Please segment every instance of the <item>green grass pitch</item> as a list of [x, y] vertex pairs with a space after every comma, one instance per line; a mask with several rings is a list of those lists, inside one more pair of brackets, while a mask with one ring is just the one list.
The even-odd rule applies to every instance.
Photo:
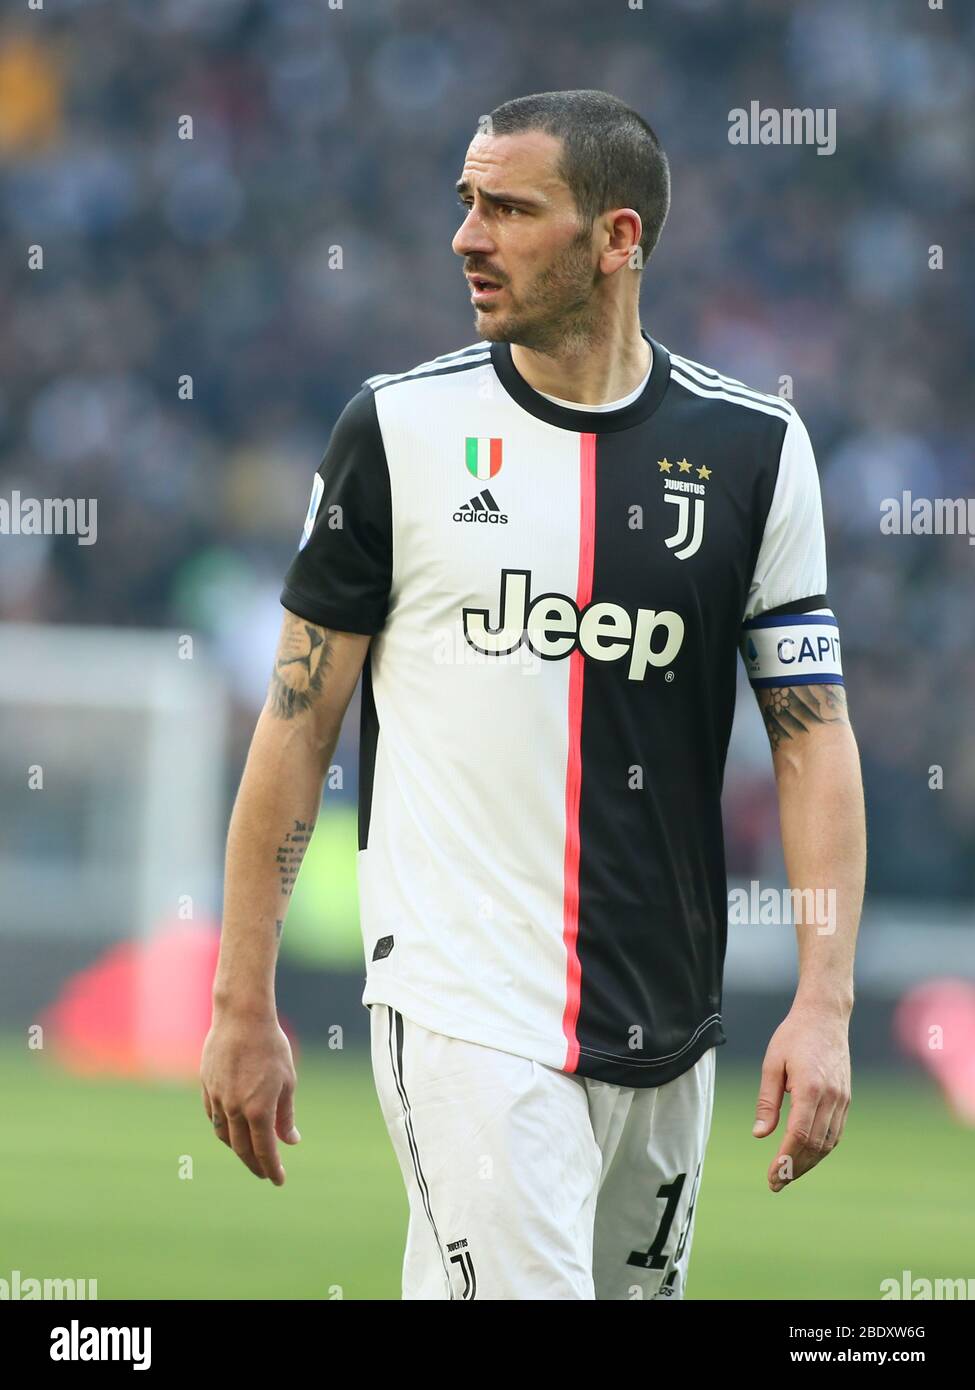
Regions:
[[[0, 1277], [97, 1278], [100, 1299], [397, 1299], [406, 1214], [405, 1193], [378, 1108], [365, 1053], [306, 1050], [300, 1058], [296, 1118], [304, 1139], [297, 1147], [280, 1146], [289, 1178], [281, 1190], [254, 1178], [210, 1130], [197, 1087], [76, 1080], [8, 1036], [0, 1049], [0, 1088], [5, 1113], [0, 1151]], [[774, 1141], [751, 1138], [758, 1072], [725, 1064], [719, 1052], [714, 1120], [699, 1199], [687, 1297], [691, 1299], [877, 1299], [884, 1276], [969, 1277], [975, 1275], [975, 1209], [969, 1192], [975, 1135], [952, 1121], [933, 1086], [917, 1079], [857, 1073], [846, 1135], [835, 1153], [790, 1189], [772, 1195], [764, 1180]]]

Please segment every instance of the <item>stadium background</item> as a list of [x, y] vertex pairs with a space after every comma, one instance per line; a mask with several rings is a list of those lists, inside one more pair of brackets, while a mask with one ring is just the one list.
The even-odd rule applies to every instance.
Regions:
[[[699, 1204], [690, 1298], [876, 1298], [884, 1276], [975, 1277], [970, 1175], [975, 1115], [972, 897], [975, 889], [974, 553], [963, 536], [882, 536], [882, 499], [973, 495], [973, 11], [911, 3], [649, 0], [642, 11], [618, 4], [305, 3], [181, 0], [64, 4], [0, 23], [0, 496], [97, 498], [97, 544], [66, 536], [0, 535], [0, 1094], [0, 1275], [97, 1278], [99, 1297], [396, 1298], [406, 1204], [368, 1077], [354, 880], [357, 708], [351, 709], [335, 759], [343, 784], [329, 790], [287, 922], [279, 970], [279, 1006], [298, 1047], [298, 1149], [283, 1148], [289, 1183], [280, 1192], [256, 1181], [210, 1134], [194, 1080], [220, 908], [222, 838], [274, 652], [281, 578], [296, 544], [312, 477], [338, 412], [368, 374], [401, 369], [474, 340], [471, 309], [450, 240], [459, 218], [452, 187], [478, 116], [514, 94], [585, 85], [615, 92], [651, 120], [672, 160], [675, 202], [644, 284], [643, 324], [666, 345], [770, 392], [787, 376], [818, 453], [827, 518], [831, 601], [839, 616], [868, 802], [869, 874], [853, 1024], [854, 1100], [845, 1141], [830, 1160], [778, 1198], [764, 1186], [772, 1149], [749, 1136], [762, 1051], [791, 999], [795, 938], [791, 927], [732, 927], [715, 1121]], [[724, 790], [731, 883], [783, 882], [767, 741], [744, 682]], [[728, 144], [728, 112], [755, 99], [764, 107], [836, 107], [837, 150]], [[931, 1022], [947, 1028], [939, 1056], [922, 1043]], [[944, 269], [929, 269], [930, 246], [944, 246]]]

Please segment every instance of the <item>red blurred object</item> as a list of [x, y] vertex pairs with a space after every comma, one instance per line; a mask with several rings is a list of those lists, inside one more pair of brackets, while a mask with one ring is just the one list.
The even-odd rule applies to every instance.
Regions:
[[918, 1058], [937, 1080], [951, 1109], [957, 1118], [969, 1125], [975, 1125], [975, 984], [960, 979], [944, 978], [929, 981], [909, 991], [900, 1002], [896, 1010], [894, 1024], [896, 1036], [907, 1053]]
[[[177, 1080], [198, 1079], [202, 1047], [211, 1022], [213, 981], [219, 949], [219, 927], [215, 922], [191, 923], [181, 921], [163, 924], [147, 942], [125, 942], [108, 950], [101, 958], [68, 981], [57, 1000], [41, 1015], [46, 1047], [62, 1066], [78, 1075], [107, 1075]], [[296, 1042], [283, 1019], [282, 1025], [296, 1053]]]

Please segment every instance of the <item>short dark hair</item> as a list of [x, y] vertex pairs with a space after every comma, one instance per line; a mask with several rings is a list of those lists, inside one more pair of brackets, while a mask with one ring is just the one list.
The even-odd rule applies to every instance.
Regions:
[[653, 129], [639, 114], [612, 95], [596, 89], [578, 89], [534, 94], [506, 101], [490, 113], [488, 132], [500, 136], [538, 129], [562, 140], [563, 146], [557, 171], [572, 193], [581, 218], [590, 226], [600, 214], [610, 207], [632, 207], [641, 217], [643, 228], [640, 244], [644, 263], [650, 258], [659, 238], [670, 207], [670, 177], [668, 159]]

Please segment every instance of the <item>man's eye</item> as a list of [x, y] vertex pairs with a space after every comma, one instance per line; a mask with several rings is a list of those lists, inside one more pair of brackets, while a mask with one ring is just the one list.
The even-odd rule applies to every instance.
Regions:
[[[501, 203], [495, 205], [498, 211], [504, 213], [517, 213], [522, 211], [514, 205]], [[472, 201], [465, 201], [464, 199], [458, 198], [458, 204], [465, 212], [470, 210], [473, 205]]]

